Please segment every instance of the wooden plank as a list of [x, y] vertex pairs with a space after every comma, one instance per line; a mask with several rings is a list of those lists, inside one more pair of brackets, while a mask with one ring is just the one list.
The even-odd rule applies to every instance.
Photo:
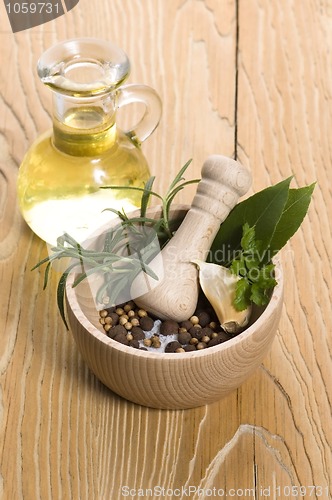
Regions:
[[[152, 170], [158, 177], [158, 189], [165, 190], [171, 178], [188, 158], [193, 157], [195, 162], [187, 177], [198, 177], [203, 160], [211, 153], [233, 154], [234, 146], [235, 58], [236, 21], [234, 0], [181, 1], [177, 0], [111, 0], [80, 0], [79, 5], [63, 17], [39, 27], [12, 35], [2, 2], [0, 9], [1, 64], [0, 69], [0, 275], [3, 285], [0, 291], [0, 353], [0, 436], [2, 447], [0, 462], [0, 497], [5, 499], [72, 498], [86, 499], [119, 498], [122, 486], [128, 485], [133, 488], [161, 486], [171, 488], [202, 484], [214, 458], [227, 442], [231, 441], [239, 426], [236, 394], [216, 405], [187, 412], [154, 411], [134, 405], [115, 396], [90, 374], [76, 351], [72, 338], [65, 330], [56, 308], [55, 275], [47, 292], [42, 292], [42, 274], [29, 269], [47, 253], [44, 245], [23, 223], [16, 205], [15, 178], [18, 165], [32, 140], [50, 125], [51, 95], [39, 82], [34, 68], [41, 53], [56, 41], [79, 36], [95, 36], [111, 39], [126, 50], [132, 62], [131, 82], [140, 82], [156, 87], [164, 103], [164, 115], [159, 128], [144, 146]], [[178, 201], [185, 202], [191, 200], [192, 193], [189, 189]], [[220, 418], [227, 413], [227, 418], [221, 427]]]
[[[277, 486], [314, 485], [323, 488], [323, 498], [327, 497], [325, 488], [331, 485], [331, 403], [332, 399], [331, 368], [331, 337], [332, 327], [330, 311], [331, 295], [331, 266], [329, 252], [332, 242], [329, 215], [332, 206], [330, 165], [332, 157], [330, 127], [332, 107], [331, 93], [332, 3], [307, 0], [301, 2], [283, 0], [279, 2], [251, 1], [239, 3], [239, 68], [237, 124], [238, 154], [240, 161], [250, 166], [254, 174], [254, 189], [256, 190], [294, 174], [293, 186], [300, 186], [317, 181], [312, 205], [302, 228], [282, 253], [286, 277], [285, 306], [277, 341], [261, 373], [260, 382], [254, 393], [256, 403], [249, 420], [274, 437], [255, 442], [255, 459], [258, 481], [271, 485], [272, 479]], [[283, 469], [275, 469], [275, 463], [267, 458], [272, 448], [277, 450], [276, 457]]]

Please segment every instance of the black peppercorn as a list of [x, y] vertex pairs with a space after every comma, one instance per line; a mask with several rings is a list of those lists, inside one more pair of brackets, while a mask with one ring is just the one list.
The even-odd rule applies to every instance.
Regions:
[[175, 353], [177, 349], [182, 348], [182, 345], [177, 341], [172, 341], [167, 344], [165, 348], [165, 353]]
[[122, 334], [121, 333], [117, 334], [114, 338], [114, 340], [115, 340], [120, 343], [124, 345], [129, 345], [129, 341], [127, 339], [125, 334]]
[[190, 333], [186, 331], [187, 332], [182, 332], [178, 334], [178, 340], [182, 345], [187, 344], [190, 342], [191, 338], [192, 338]]
[[207, 326], [210, 322], [210, 316], [207, 312], [203, 311], [198, 314], [199, 323], [202, 327], [203, 328]]
[[141, 328], [145, 331], [151, 331], [154, 325], [154, 322], [152, 318], [148, 316], [147, 316], [140, 318], [140, 324]]
[[212, 347], [220, 344], [224, 342], [230, 338], [223, 332], [221, 332], [215, 337], [211, 339], [208, 343], [208, 347]]
[[194, 345], [188, 344], [189, 345], [184, 345], [183, 348], [185, 352], [189, 352], [196, 351], [196, 347]]
[[180, 324], [181, 329], [182, 328], [185, 328], [188, 332], [189, 330], [193, 325], [191, 322], [192, 321], [187, 320], [186, 321], [182, 321]]
[[199, 340], [201, 339], [203, 335], [202, 330], [204, 329], [200, 328], [192, 327], [189, 331], [189, 333], [192, 335], [190, 336]]
[[163, 322], [162, 323], [160, 327], [160, 334], [163, 335], [168, 335], [177, 334], [179, 329], [179, 326], [177, 322], [172, 320], [167, 320]]
[[127, 330], [121, 325], [116, 325], [109, 331], [109, 335], [111, 333], [113, 338], [119, 334], [125, 335], [127, 334]]
[[138, 340], [133, 339], [133, 341], [132, 339], [129, 343], [129, 346], [133, 347], [137, 349], [139, 348], [139, 344]]
[[132, 334], [134, 339], [138, 341], [139, 340], [143, 340], [145, 337], [145, 335], [143, 331], [140, 327], [136, 326], [132, 326], [134, 327], [131, 330], [131, 334]]

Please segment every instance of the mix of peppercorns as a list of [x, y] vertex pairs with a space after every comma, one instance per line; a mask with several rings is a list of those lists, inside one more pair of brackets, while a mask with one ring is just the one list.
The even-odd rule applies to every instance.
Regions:
[[138, 308], [132, 300], [122, 305], [103, 309], [99, 313], [99, 321], [103, 327], [106, 334], [111, 338], [123, 344], [140, 350], [151, 351], [157, 350], [168, 353], [177, 353], [190, 352], [215, 346], [229, 340], [233, 336], [222, 330], [212, 309], [208, 307], [204, 309], [198, 307], [193, 316], [187, 320], [179, 323], [172, 320], [162, 321], [152, 317], [144, 309]]

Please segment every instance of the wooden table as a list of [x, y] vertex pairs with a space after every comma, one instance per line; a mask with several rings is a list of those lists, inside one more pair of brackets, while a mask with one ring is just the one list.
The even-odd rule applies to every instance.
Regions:
[[[1, 437], [0, 498], [7, 500], [158, 498], [198, 498], [221, 495], [223, 490], [235, 498], [332, 498], [331, 412], [332, 398], [331, 248], [332, 78], [332, 0], [81, 0], [72, 11], [44, 25], [12, 34], [3, 3], [0, 7], [0, 313], [0, 421]], [[198, 177], [202, 162], [211, 152], [234, 156], [251, 169], [254, 177], [252, 193], [294, 174], [293, 187], [317, 182], [313, 201], [302, 227], [282, 253], [286, 279], [285, 302], [278, 334], [271, 351], [260, 368], [240, 389], [214, 405], [185, 411], [160, 411], [137, 406], [111, 393], [87, 369], [59, 318], [55, 298], [55, 277], [47, 292], [42, 291], [42, 273], [29, 271], [46, 253], [45, 246], [24, 223], [17, 208], [15, 178], [24, 153], [37, 135], [50, 126], [51, 94], [39, 81], [35, 69], [39, 55], [54, 42], [78, 36], [95, 36], [112, 40], [127, 52], [132, 62], [131, 82], [141, 82], [155, 87], [165, 104], [161, 125], [143, 147], [161, 191], [186, 160], [194, 158], [187, 178]], [[190, 202], [193, 193], [189, 189], [177, 201]]]

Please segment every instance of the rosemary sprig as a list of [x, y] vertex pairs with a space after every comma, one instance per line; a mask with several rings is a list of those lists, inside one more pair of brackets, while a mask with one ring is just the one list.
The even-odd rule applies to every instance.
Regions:
[[[136, 190], [142, 193], [140, 205], [140, 217], [130, 218], [124, 211], [107, 208], [118, 216], [120, 223], [117, 227], [109, 230], [105, 236], [102, 250], [87, 249], [77, 242], [73, 237], [66, 233], [57, 239], [57, 245], [51, 249], [53, 253], [36, 264], [31, 270], [37, 269], [46, 264], [44, 275], [44, 290], [48, 285], [50, 270], [54, 261], [71, 258], [70, 264], [62, 274], [59, 280], [57, 288], [57, 304], [62, 319], [67, 329], [68, 329], [65, 313], [65, 292], [67, 280], [70, 273], [74, 270], [78, 273], [72, 285], [74, 287], [94, 273], [101, 273], [105, 280], [98, 290], [96, 300], [101, 303], [106, 294], [109, 298], [110, 304], [116, 304], [117, 298], [125, 286], [131, 283], [142, 270], [154, 279], [159, 279], [148, 265], [160, 250], [160, 244], [156, 245], [156, 238], [165, 244], [173, 235], [169, 216], [172, 203], [176, 195], [187, 185], [199, 182], [200, 179], [185, 181], [183, 176], [191, 161], [190, 159], [180, 170], [170, 185], [164, 197], [153, 190], [154, 176], [150, 177], [143, 187], [125, 186], [103, 186], [102, 189]], [[146, 216], [148, 206], [152, 197], [158, 198], [162, 207], [162, 216], [158, 219], [153, 219]]]
[[[155, 178], [154, 176], [149, 178], [149, 179], [143, 188], [132, 186], [104, 186], [100, 189], [122, 189], [133, 190], [142, 192], [141, 205], [140, 209], [141, 213], [141, 218], [145, 220], [146, 210], [151, 196], [154, 196], [160, 200], [162, 207], [162, 217], [159, 221], [161, 228], [169, 240], [172, 236], [172, 234], [169, 216], [171, 205], [176, 195], [188, 185], [198, 183], [201, 179], [196, 179], [185, 181], [183, 175], [190, 164], [192, 160], [188, 160], [180, 170], [171, 183], [164, 197], [152, 190], [153, 185]], [[110, 210], [117, 214], [121, 220], [125, 220], [125, 215], [123, 212], [110, 208], [105, 210]], [[150, 218], [149, 222], [152, 222]]]

